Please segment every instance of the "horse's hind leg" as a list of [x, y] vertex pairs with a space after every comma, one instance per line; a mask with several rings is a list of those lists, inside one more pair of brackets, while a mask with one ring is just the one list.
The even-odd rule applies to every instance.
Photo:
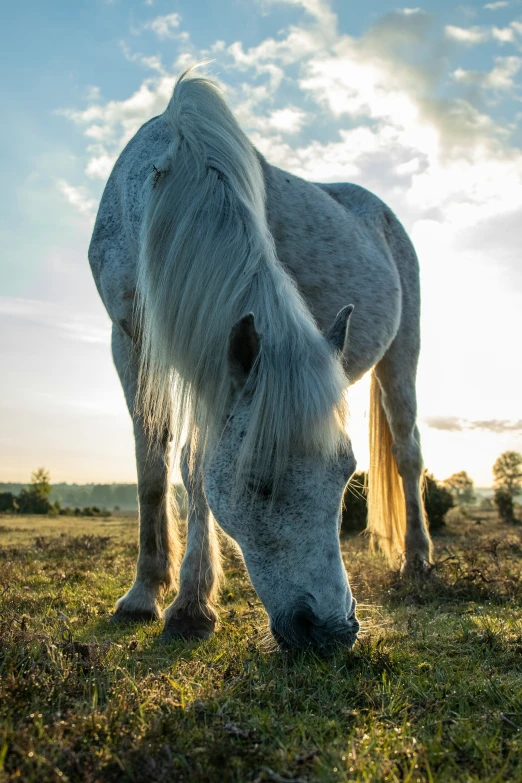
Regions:
[[214, 521], [210, 513], [204, 493], [200, 466], [197, 460], [191, 465], [189, 444], [182, 449], [181, 462], [182, 478], [188, 494], [188, 511], [187, 546], [180, 573], [180, 587], [178, 595], [173, 603], [165, 612], [165, 626], [163, 638], [167, 640], [178, 638], [196, 638], [205, 639], [212, 635], [217, 621], [217, 616], [214, 607], [222, 573], [220, 562], [219, 544], [217, 539]]
[[117, 602], [115, 619], [127, 620], [146, 620], [159, 618], [162, 613], [157, 601], [174, 583], [179, 561], [179, 546], [170, 479], [169, 453], [170, 439], [170, 410], [166, 415], [164, 431], [154, 440], [147, 436], [142, 418], [135, 409], [138, 373], [138, 364], [135, 346], [129, 337], [117, 326], [113, 326], [112, 341], [113, 358], [124, 390], [126, 400], [133, 422], [138, 480], [139, 522], [139, 551], [135, 581], [129, 591]]
[[386, 354], [376, 367], [375, 373], [381, 389], [383, 405], [389, 425], [392, 438], [392, 450], [403, 485], [406, 507], [405, 561], [403, 565], [403, 573], [416, 573], [424, 571], [430, 560], [431, 550], [431, 542], [426, 523], [423, 500], [421, 494], [421, 481], [423, 465], [419, 433], [416, 424], [417, 413], [415, 383], [418, 352], [418, 345], [412, 333], [408, 335], [401, 329]]

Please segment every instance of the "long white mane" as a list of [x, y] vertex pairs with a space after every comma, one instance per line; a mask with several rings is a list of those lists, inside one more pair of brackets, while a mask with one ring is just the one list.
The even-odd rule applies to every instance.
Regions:
[[238, 476], [245, 476], [253, 469], [259, 478], [270, 474], [276, 482], [285, 468], [292, 448], [331, 454], [338, 448], [340, 426], [344, 421], [344, 390], [347, 382], [339, 362], [318, 329], [295, 286], [278, 261], [265, 216], [265, 195], [263, 174], [254, 148], [241, 130], [215, 83], [187, 72], [180, 77], [163, 118], [171, 128], [172, 140], [164, 158], [158, 161], [148, 183], [150, 189], [144, 215], [139, 266], [138, 299], [141, 334], [140, 400], [148, 425], [155, 431], [165, 426], [167, 412], [173, 406], [173, 438], [176, 448], [186, 424], [190, 435], [197, 431], [200, 447], [204, 447], [208, 438], [218, 437], [230, 412], [230, 379], [227, 356], [230, 333], [236, 321], [251, 311], [262, 342], [252, 387], [250, 422], [239, 455]]

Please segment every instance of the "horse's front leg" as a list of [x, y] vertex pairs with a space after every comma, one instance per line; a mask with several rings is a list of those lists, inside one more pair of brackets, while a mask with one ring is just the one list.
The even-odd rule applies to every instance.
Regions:
[[177, 597], [165, 612], [165, 625], [163, 636], [165, 640], [180, 638], [208, 638], [213, 634], [217, 620], [215, 605], [222, 575], [219, 546], [214, 520], [211, 515], [204, 493], [200, 467], [196, 459], [194, 465], [189, 466], [189, 448], [187, 444], [182, 450], [181, 463], [182, 477], [188, 496], [187, 546], [180, 573], [180, 589]]
[[169, 458], [170, 450], [170, 411], [166, 415], [164, 431], [152, 441], [146, 432], [142, 418], [135, 409], [138, 369], [136, 350], [130, 338], [114, 325], [112, 343], [113, 356], [133, 422], [138, 480], [139, 522], [139, 552], [135, 580], [131, 588], [117, 603], [114, 620], [147, 620], [160, 618], [162, 614], [158, 601], [166, 591], [175, 585], [179, 564], [180, 547], [177, 532], [177, 520], [172, 495]]

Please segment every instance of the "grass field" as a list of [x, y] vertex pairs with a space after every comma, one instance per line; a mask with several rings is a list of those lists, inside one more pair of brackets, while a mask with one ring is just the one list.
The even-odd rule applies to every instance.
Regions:
[[494, 519], [453, 521], [435, 541], [437, 566], [427, 584], [404, 584], [368, 551], [364, 537], [342, 540], [345, 558], [364, 629], [352, 652], [340, 649], [326, 659], [312, 653], [280, 654], [268, 638], [266, 616], [246, 577], [242, 562], [231, 548], [225, 547], [227, 580], [222, 595], [220, 631], [206, 643], [159, 643], [160, 624], [120, 627], [107, 623], [113, 604], [131, 583], [137, 551], [135, 519], [102, 520], [1, 517], [0, 522], [0, 780], [42, 783], [49, 781], [131, 781], [144, 782], [197, 781], [316, 782], [339, 781], [522, 781], [522, 527], [505, 527]]

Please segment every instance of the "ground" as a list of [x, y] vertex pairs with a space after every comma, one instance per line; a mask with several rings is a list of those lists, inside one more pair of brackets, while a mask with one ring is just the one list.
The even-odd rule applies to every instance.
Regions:
[[479, 521], [455, 517], [435, 540], [436, 565], [426, 585], [402, 581], [371, 553], [363, 535], [342, 540], [346, 565], [360, 609], [362, 633], [352, 652], [341, 648], [326, 658], [309, 652], [291, 655], [278, 652], [267, 633], [267, 617], [248, 581], [240, 557], [226, 545], [226, 582], [222, 594], [220, 631], [205, 643], [160, 643], [161, 624], [118, 626], [108, 622], [111, 608], [131, 582], [136, 556], [136, 521], [129, 518], [91, 519], [0, 516], [0, 780], [44, 783], [48, 781], [227, 782], [439, 781], [522, 781], [522, 528], [507, 526], [484, 514]]

